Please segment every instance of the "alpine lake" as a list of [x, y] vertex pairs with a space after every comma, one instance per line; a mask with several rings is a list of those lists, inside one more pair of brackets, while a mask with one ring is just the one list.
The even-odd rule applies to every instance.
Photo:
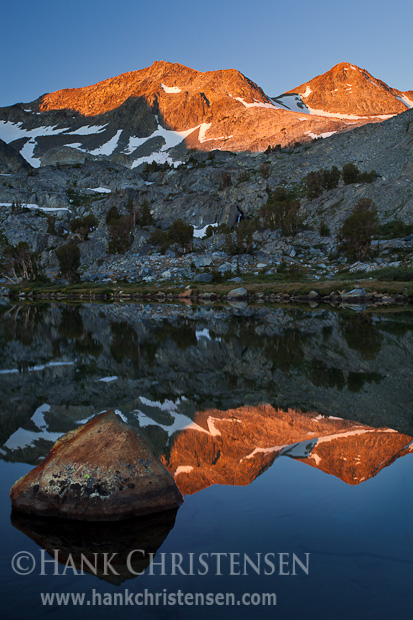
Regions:
[[[215, 305], [28, 303], [0, 306], [0, 444], [2, 552], [0, 556], [3, 617], [8, 620], [75, 617], [164, 619], [225, 618], [336, 620], [403, 620], [411, 617], [411, 592], [413, 573], [413, 311], [411, 306], [385, 307], [277, 306]], [[11, 514], [9, 491], [13, 483], [39, 463], [61, 435], [111, 408], [126, 422], [140, 428], [178, 484], [186, 502], [176, 511], [115, 523], [84, 523]], [[84, 594], [86, 609], [72, 601], [42, 605], [43, 593]], [[80, 557], [90, 560], [80, 571]]]

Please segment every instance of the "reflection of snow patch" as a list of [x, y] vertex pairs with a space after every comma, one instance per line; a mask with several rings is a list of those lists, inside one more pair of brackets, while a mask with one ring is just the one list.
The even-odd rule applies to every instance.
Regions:
[[[275, 446], [268, 448], [260, 448], [258, 447], [254, 449], [254, 451], [249, 454], [245, 457], [243, 458], [249, 459], [253, 458], [256, 454], [260, 453], [267, 454], [275, 452], [280, 452], [285, 448], [289, 446], [287, 445], [283, 445], [279, 446]], [[240, 459], [243, 460], [245, 459]]]
[[31, 419], [39, 430], [38, 432], [30, 431], [20, 428], [12, 434], [4, 445], [7, 449], [12, 450], [23, 449], [30, 446], [34, 446], [36, 441], [41, 439], [47, 441], [55, 442], [64, 433], [52, 433], [47, 431], [47, 425], [43, 414], [50, 410], [50, 405], [44, 404], [37, 408]]
[[116, 414], [126, 423], [128, 423], [128, 421], [126, 417], [120, 410], [116, 409], [115, 410], [115, 414]]
[[319, 438], [318, 440], [318, 444], [327, 443], [333, 441], [337, 439], [355, 436], [363, 435], [369, 433], [391, 433], [398, 432], [393, 429], [384, 428], [386, 429], [362, 429], [343, 432]]
[[157, 401], [153, 401], [144, 397], [140, 396], [139, 398], [142, 404], [155, 408], [157, 408], [168, 412], [168, 413], [177, 411], [177, 407], [180, 403], [180, 398], [175, 402], [167, 399], [163, 402]]
[[174, 478], [175, 477], [182, 473], [189, 473], [195, 468], [192, 466], [178, 466], [174, 474]]
[[310, 455], [311, 451], [315, 446], [319, 440], [316, 437], [315, 439], [307, 440], [294, 444], [290, 445], [283, 449], [281, 454], [285, 456], [289, 456], [293, 458], [306, 458]]
[[43, 404], [36, 410], [31, 419], [39, 429], [47, 429], [47, 425], [45, 421], [44, 414], [45, 413], [50, 411], [50, 405], [46, 404]]
[[174, 413], [174, 421], [172, 425], [163, 425], [158, 423], [140, 410], [136, 410], [132, 413], [138, 418], [140, 428], [151, 426], [155, 425], [163, 429], [167, 432], [169, 437], [170, 437], [176, 432], [187, 428], [191, 423], [191, 419], [186, 416], [178, 413]]
[[[32, 366], [24, 369], [24, 372], [33, 372], [45, 370], [46, 368], [64, 366], [74, 365], [75, 362], [50, 362], [45, 364]], [[23, 375], [23, 370], [19, 369], [3, 369], [5, 370], [0, 370], [0, 374], [15, 374], [22, 373]]]
[[104, 377], [100, 379], [97, 380], [97, 382], [100, 382], [109, 383], [117, 380], [119, 378], [116, 376], [107, 376], [109, 377]]
[[197, 341], [198, 341], [203, 338], [206, 338], [207, 340], [211, 340], [210, 332], [209, 329], [205, 328], [201, 330], [196, 330], [196, 335]]

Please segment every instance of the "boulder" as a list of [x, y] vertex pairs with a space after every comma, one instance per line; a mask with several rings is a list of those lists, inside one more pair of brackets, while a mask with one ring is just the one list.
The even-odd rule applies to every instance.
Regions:
[[58, 439], [45, 459], [35, 468], [15, 483], [10, 492], [13, 510], [24, 513], [89, 521], [114, 521], [177, 508], [184, 500], [173, 479], [138, 430], [125, 423], [111, 410], [95, 416], [92, 420]]
[[202, 257], [198, 257], [194, 258], [193, 262], [196, 268], [204, 267], [206, 266], [210, 266], [212, 263], [212, 258], [208, 256], [200, 256]]
[[213, 275], [210, 273], [202, 273], [195, 275], [195, 277], [193, 279], [194, 282], [201, 283], [210, 283], [213, 279]]
[[246, 299], [248, 295], [248, 291], [244, 287], [240, 287], [238, 288], [232, 289], [228, 294], [228, 300]]
[[363, 299], [366, 294], [366, 290], [363, 288], [355, 288], [348, 292], [343, 293], [342, 296], [343, 299], [347, 299], [351, 298], [358, 299]]

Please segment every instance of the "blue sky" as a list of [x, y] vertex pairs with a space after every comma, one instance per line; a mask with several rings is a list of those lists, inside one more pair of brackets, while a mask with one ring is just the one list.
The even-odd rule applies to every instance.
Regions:
[[413, 4], [411, 0], [396, 0], [383, 4], [370, 0], [312, 0], [290, 2], [286, 0], [210, 0], [203, 2], [184, 0], [158, 0], [152, 4], [138, 0], [6, 0], [2, 5], [0, 106], [30, 101], [45, 93], [61, 88], [84, 86], [124, 72], [149, 66], [155, 60], [178, 62], [202, 71], [224, 68], [236, 68], [260, 85], [269, 96], [278, 95], [326, 71], [338, 62], [347, 61], [366, 69], [376, 77], [401, 90], [413, 90], [411, 29], [413, 20]]

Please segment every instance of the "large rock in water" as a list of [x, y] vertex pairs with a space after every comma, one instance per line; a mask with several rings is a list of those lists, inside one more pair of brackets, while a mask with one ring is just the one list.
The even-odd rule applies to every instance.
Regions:
[[35, 468], [15, 483], [10, 492], [13, 509], [21, 512], [43, 516], [55, 516], [79, 520], [98, 521], [113, 521], [176, 508], [184, 501], [171, 474], [167, 471], [146, 441], [136, 429], [126, 424], [112, 410], [96, 416], [86, 424], [60, 438], [43, 461]]

